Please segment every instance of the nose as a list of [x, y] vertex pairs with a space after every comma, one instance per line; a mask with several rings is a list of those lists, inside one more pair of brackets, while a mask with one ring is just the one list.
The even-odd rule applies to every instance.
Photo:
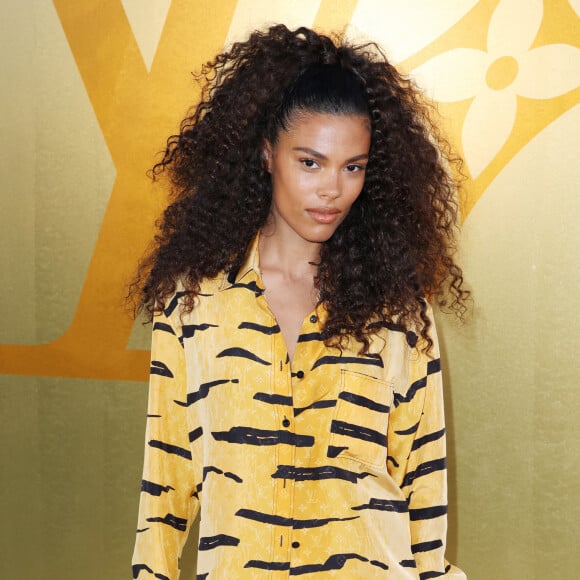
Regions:
[[341, 194], [340, 172], [333, 170], [331, 171], [325, 172], [324, 178], [321, 182], [318, 189], [317, 194], [320, 198], [330, 200], [338, 198]]

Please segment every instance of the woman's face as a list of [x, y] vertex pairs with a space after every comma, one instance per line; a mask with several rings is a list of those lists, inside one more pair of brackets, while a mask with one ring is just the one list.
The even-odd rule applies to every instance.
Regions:
[[371, 141], [370, 124], [366, 117], [357, 115], [342, 115], [302, 112], [294, 114], [287, 131], [281, 129], [276, 145], [266, 144], [264, 150], [266, 165], [272, 180], [272, 203], [268, 228], [276, 235], [281, 235], [290, 242], [302, 240], [315, 243], [323, 243], [329, 239], [344, 219], [363, 188]]

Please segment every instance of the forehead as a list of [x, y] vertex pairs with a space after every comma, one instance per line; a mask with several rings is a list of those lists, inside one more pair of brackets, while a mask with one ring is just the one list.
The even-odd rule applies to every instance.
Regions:
[[317, 147], [347, 150], [357, 149], [357, 153], [368, 151], [370, 144], [371, 129], [369, 119], [365, 116], [354, 114], [339, 114], [308, 112], [297, 112], [292, 115], [287, 130], [281, 129], [278, 135], [278, 146], [304, 146], [316, 149]]

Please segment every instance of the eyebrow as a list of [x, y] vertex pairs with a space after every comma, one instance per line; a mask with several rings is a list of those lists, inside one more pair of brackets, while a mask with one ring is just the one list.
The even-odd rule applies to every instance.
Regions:
[[[328, 161], [327, 156], [315, 150], [305, 147], [294, 147], [292, 151], [297, 151], [305, 153], [317, 159]], [[354, 162], [369, 159], [369, 154], [365, 153], [353, 157], [346, 160], [346, 163], [350, 163]]]

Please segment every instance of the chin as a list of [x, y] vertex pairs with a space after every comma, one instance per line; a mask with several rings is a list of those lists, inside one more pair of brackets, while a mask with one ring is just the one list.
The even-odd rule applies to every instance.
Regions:
[[302, 236], [308, 242], [321, 244], [327, 242], [334, 234], [335, 230], [329, 232], [316, 232], [308, 233]]

